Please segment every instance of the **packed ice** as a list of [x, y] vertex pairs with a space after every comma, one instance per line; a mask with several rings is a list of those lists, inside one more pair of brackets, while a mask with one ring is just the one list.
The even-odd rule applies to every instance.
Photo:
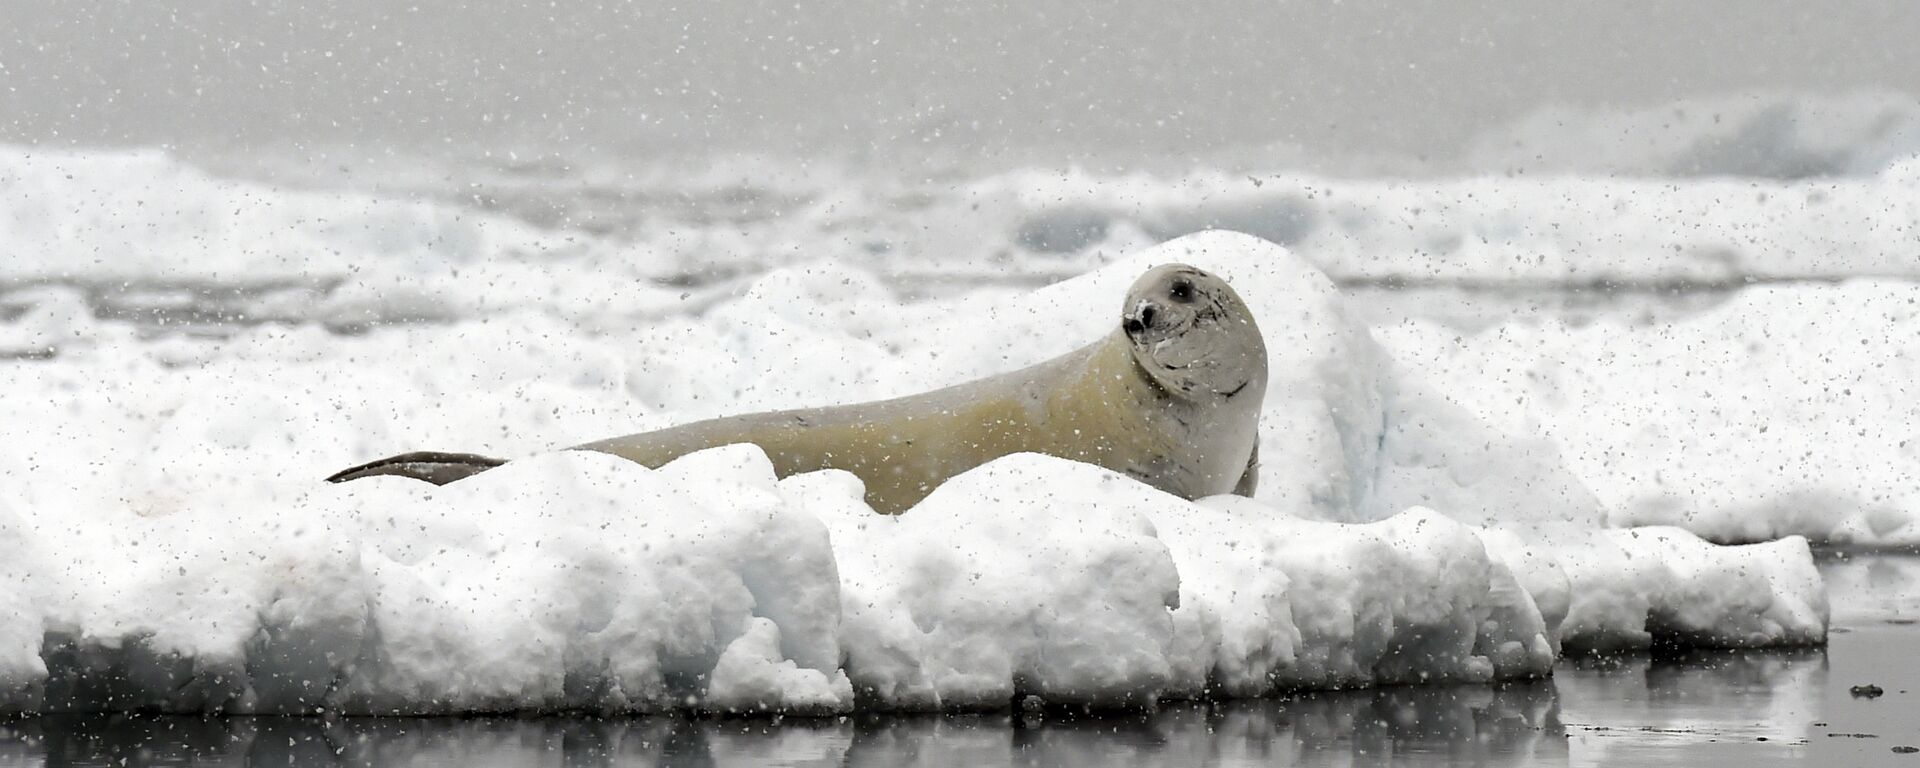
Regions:
[[[1913, 171], [1814, 184], [1557, 180], [1388, 184], [1282, 179], [1228, 191], [1222, 178], [1168, 192], [1141, 179], [990, 178], [939, 204], [1002, 206], [1008, 269], [1073, 276], [913, 296], [875, 266], [878, 250], [814, 232], [802, 247], [765, 247], [797, 233], [768, 222], [728, 230], [780, 254], [771, 270], [678, 288], [672, 278], [699, 252], [682, 234], [595, 238], [463, 208], [220, 180], [162, 155], [0, 150], [0, 319], [0, 710], [447, 713], [541, 710], [841, 713], [859, 709], [995, 709], [1039, 703], [1139, 707], [1171, 699], [1392, 684], [1545, 676], [1561, 653], [1670, 644], [1735, 647], [1821, 643], [1829, 609], [1808, 541], [1909, 542], [1917, 499], [1910, 332], [1920, 291], [1894, 281], [1747, 289], [1723, 306], [1669, 324], [1507, 324], [1469, 332], [1420, 321], [1369, 329], [1335, 280], [1397, 277], [1375, 267], [1425, 253], [1436, 276], [1732, 279], [1839, 269], [1780, 236], [1846, 230], [1865, 271], [1911, 271]], [[655, 469], [555, 447], [722, 414], [900, 396], [1032, 364], [1090, 342], [1116, 321], [1124, 287], [1152, 264], [1187, 261], [1225, 277], [1253, 308], [1271, 354], [1256, 497], [1177, 498], [1102, 469], [1042, 455], [1011, 455], [956, 477], [903, 516], [874, 515], [855, 477], [833, 471], [778, 478], [757, 447], [729, 445]], [[330, 486], [319, 478], [366, 458], [412, 449], [472, 450], [517, 460], [444, 488], [388, 477]], [[956, 269], [938, 249], [903, 229], [888, 257]], [[1655, 211], [1702, 219], [1688, 242], [1632, 225]], [[231, 298], [239, 321], [206, 335], [194, 310]], [[837, 232], [860, 200], [816, 203], [813, 225]], [[1304, 212], [1298, 235], [1258, 228], [1282, 201]], [[1268, 239], [1217, 230], [1158, 240], [1240, 222]], [[1057, 249], [1064, 231], [1098, 235]], [[927, 215], [956, 233], [970, 220]]]
[[1763, 542], [1797, 534], [1824, 543], [1883, 546], [1920, 544], [1920, 402], [1914, 386], [1920, 375], [1920, 288], [1905, 281], [1859, 279], [1832, 285], [1757, 286], [1741, 292], [1724, 305], [1679, 321], [1646, 327], [1605, 321], [1583, 326], [1509, 324], [1466, 335], [1431, 323], [1410, 323], [1374, 331], [1397, 360], [1436, 382], [1457, 403], [1506, 430], [1544, 436], [1600, 500], [1615, 526], [1671, 525], [1719, 542]]

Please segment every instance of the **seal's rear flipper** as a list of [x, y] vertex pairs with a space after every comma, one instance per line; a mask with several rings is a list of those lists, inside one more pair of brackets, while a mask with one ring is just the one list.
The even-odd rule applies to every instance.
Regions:
[[389, 475], [406, 477], [440, 485], [444, 485], [504, 464], [506, 460], [470, 454], [422, 451], [397, 455], [349, 468], [326, 478], [327, 482], [338, 483], [374, 476]]

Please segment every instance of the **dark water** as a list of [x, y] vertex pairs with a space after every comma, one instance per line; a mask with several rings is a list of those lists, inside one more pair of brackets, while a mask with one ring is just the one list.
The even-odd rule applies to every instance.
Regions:
[[[1920, 667], [1912, 663], [1920, 638], [1920, 558], [1896, 555], [1828, 556], [1821, 563], [1835, 597], [1835, 630], [1828, 648], [1642, 655], [1565, 660], [1549, 680], [1491, 686], [1430, 686], [1303, 694], [1269, 700], [1168, 705], [1152, 713], [1081, 715], [860, 716], [828, 719], [654, 717], [610, 720], [574, 718], [405, 719], [66, 717], [0, 721], [0, 766], [458, 766], [696, 766], [719, 765], [851, 766], [1370, 765], [1754, 766], [1775, 764], [1920, 765], [1920, 754], [1896, 750], [1920, 746]], [[1850, 690], [1871, 683], [1883, 691], [1874, 698]]]

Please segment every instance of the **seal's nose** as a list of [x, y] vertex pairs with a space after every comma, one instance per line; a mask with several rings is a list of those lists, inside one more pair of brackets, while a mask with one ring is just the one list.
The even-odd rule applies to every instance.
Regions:
[[1123, 321], [1123, 327], [1127, 333], [1137, 335], [1152, 327], [1160, 309], [1158, 305], [1148, 300], [1143, 300], [1135, 304], [1132, 311]]

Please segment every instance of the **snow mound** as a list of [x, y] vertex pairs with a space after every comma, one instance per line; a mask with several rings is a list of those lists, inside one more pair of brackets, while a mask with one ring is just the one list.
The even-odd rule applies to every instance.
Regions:
[[90, 532], [95, 546], [69, 548], [71, 566], [26, 578], [47, 625], [42, 711], [165, 710], [255, 712], [451, 713], [536, 709], [643, 710], [699, 703], [726, 710], [748, 703], [801, 711], [846, 709], [852, 698], [840, 672], [834, 561], [823, 526], [780, 497], [763, 454], [744, 447], [698, 455], [657, 472], [591, 454], [556, 454], [527, 459], [475, 483], [441, 488], [387, 480], [318, 488], [288, 507], [261, 509], [229, 519], [233, 509], [195, 509], [152, 518], [131, 515]]
[[1558, 626], [1562, 645], [1571, 650], [1600, 651], [1647, 647], [1651, 642], [1669, 646], [1744, 647], [1824, 643], [1830, 616], [1825, 586], [1815, 567], [1806, 541], [1797, 537], [1748, 546], [1716, 546], [1678, 528], [1643, 528], [1605, 531], [1582, 541], [1565, 541], [1545, 549], [1546, 558], [1561, 568], [1569, 594], [1566, 619]]
[[[1167, 689], [1171, 674], [1169, 652], [1181, 581], [1172, 558], [1141, 507], [1186, 504], [1175, 497], [1142, 493], [1138, 483], [1104, 470], [1043, 456], [1018, 456], [988, 464], [944, 484], [907, 515], [877, 519], [863, 505], [843, 504], [833, 527], [836, 541], [850, 556], [843, 560], [850, 677], [864, 694], [897, 706], [929, 709], [1002, 707], [1018, 692], [1067, 703], [1145, 704]], [[859, 491], [857, 483], [840, 483], [844, 492]]]
[[1822, 544], [1909, 545], [1920, 542], [1920, 406], [1911, 385], [1920, 356], [1920, 286], [1909, 282], [1856, 280], [1836, 285], [1756, 286], [1719, 308], [1692, 318], [1651, 326], [1599, 323], [1584, 327], [1508, 324], [1469, 336], [1425, 323], [1376, 330], [1396, 360], [1478, 417], [1507, 431], [1542, 435], [1601, 501], [1613, 526], [1677, 525], [1719, 542], [1756, 542], [1801, 535]]

